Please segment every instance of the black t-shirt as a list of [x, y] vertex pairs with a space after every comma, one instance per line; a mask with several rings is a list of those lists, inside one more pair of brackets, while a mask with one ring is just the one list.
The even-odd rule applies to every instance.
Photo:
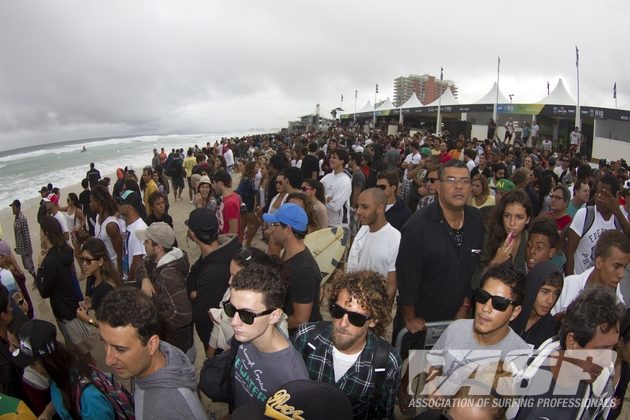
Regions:
[[79, 195], [79, 202], [80, 202], [82, 206], [82, 210], [84, 214], [88, 214], [91, 213], [90, 204], [90, 190], [87, 190], [87, 189], [82, 191]]
[[86, 295], [92, 298], [91, 299], [92, 309], [97, 310], [100, 304], [100, 303], [107, 293], [114, 289], [113, 286], [106, 282], [102, 281], [98, 286], [94, 286], [94, 276], [90, 276], [87, 281], [86, 288]]
[[289, 281], [289, 289], [285, 303], [284, 312], [289, 316], [293, 314], [293, 303], [304, 304], [313, 304], [309, 322], [321, 321], [322, 319], [319, 309], [319, 297], [321, 274], [317, 263], [307, 247], [304, 250], [283, 263], [283, 273]]
[[91, 169], [87, 171], [86, 175], [87, 179], [88, 177], [90, 188], [94, 188], [97, 184], [100, 179], [101, 178], [100, 173], [97, 169], [93, 168], [91, 168]]
[[314, 172], [319, 175], [319, 164], [318, 159], [314, 156], [309, 154], [302, 159], [302, 163], [301, 168], [303, 175], [305, 179], [312, 178], [313, 171]]

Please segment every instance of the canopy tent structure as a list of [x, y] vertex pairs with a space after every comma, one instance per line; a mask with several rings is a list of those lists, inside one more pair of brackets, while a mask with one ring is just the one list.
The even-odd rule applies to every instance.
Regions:
[[374, 110], [374, 108], [370, 100], [368, 100], [364, 107], [357, 111], [357, 113], [368, 112], [370, 112]]
[[388, 97], [381, 105], [376, 108], [376, 111], [384, 111], [388, 110], [397, 109], [392, 103]]
[[[497, 100], [497, 84], [498, 83], [494, 82], [492, 87], [487, 94], [473, 104], [494, 104]], [[498, 103], [505, 103], [509, 102], [500, 90], [499, 91]]]
[[551, 93], [541, 100], [536, 104], [551, 105], [575, 106], [576, 100], [570, 95], [564, 85], [562, 78], [560, 78], [557, 85]]
[[411, 96], [401, 107], [401, 108], [405, 109], [422, 107], [423, 105], [419, 99], [418, 98], [415, 92], [413, 92]]
[[425, 107], [437, 107], [438, 105], [445, 106], [451, 106], [460, 104], [453, 94], [449, 86], [445, 91], [441, 96], [441, 97], [429, 104]]

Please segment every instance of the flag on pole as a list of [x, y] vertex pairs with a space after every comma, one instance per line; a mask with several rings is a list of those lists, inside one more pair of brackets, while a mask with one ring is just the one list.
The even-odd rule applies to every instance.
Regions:
[[441, 67], [440, 79], [442, 82], [443, 78], [443, 67]]
[[358, 90], [355, 90], [355, 99], [357, 99], [358, 95]]
[[378, 93], [379, 93], [378, 86], [378, 84], [376, 84], [376, 87], [375, 92]]
[[617, 97], [617, 92], [616, 83], [615, 81], [613, 88], [613, 98], [616, 99]]
[[547, 86], [548, 96], [550, 92], [550, 85], [548, 80], [547, 82]]
[[575, 47], [576, 51], [576, 67], [580, 66], [579, 65], [579, 51], [577, 46]]
[[343, 94], [341, 94], [341, 102], [343, 102]]
[[497, 69], [499, 72], [500, 68], [500, 57], [498, 57], [498, 65]]

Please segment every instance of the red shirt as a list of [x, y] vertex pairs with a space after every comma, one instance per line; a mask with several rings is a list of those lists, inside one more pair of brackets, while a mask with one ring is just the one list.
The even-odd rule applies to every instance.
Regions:
[[548, 213], [553, 217], [556, 222], [558, 231], [562, 232], [565, 227], [571, 224], [572, 220], [572, 218], [567, 214], [558, 219], [553, 216], [553, 212]]
[[237, 193], [233, 192], [230, 195], [223, 197], [220, 205], [217, 210], [217, 216], [220, 234], [227, 234], [229, 231], [229, 221], [235, 219], [237, 220], [238, 231], [235, 233], [239, 234], [239, 240], [241, 231], [240, 226], [241, 212], [240, 214], [241, 198]]

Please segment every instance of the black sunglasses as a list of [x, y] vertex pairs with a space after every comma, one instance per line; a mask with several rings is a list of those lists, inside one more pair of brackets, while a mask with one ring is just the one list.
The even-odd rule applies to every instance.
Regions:
[[515, 303], [511, 300], [501, 296], [495, 296], [490, 294], [482, 288], [477, 288], [473, 293], [475, 301], [483, 305], [490, 299], [492, 299], [492, 307], [496, 310], [502, 312], [506, 311], [509, 305], [515, 305]]
[[331, 316], [336, 319], [341, 319], [344, 315], [348, 314], [348, 321], [354, 326], [359, 327], [363, 327], [367, 321], [371, 319], [371, 317], [355, 312], [349, 311], [340, 306], [335, 303], [332, 303], [329, 309]]
[[388, 187], [386, 185], [378, 184], [377, 183], [376, 187], [382, 190], [384, 190]]
[[269, 309], [258, 314], [253, 313], [249, 311], [242, 309], [238, 309], [228, 301], [224, 301], [222, 304], [225, 312], [228, 317], [233, 318], [237, 312], [239, 317], [244, 324], [252, 325], [255, 319], [255, 318], [266, 315], [271, 314], [276, 308]]
[[249, 248], [245, 247], [242, 247], [239, 251], [237, 255], [241, 266], [243, 267], [247, 267], [251, 261], [253, 254], [252, 256], [252, 252]]

